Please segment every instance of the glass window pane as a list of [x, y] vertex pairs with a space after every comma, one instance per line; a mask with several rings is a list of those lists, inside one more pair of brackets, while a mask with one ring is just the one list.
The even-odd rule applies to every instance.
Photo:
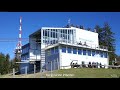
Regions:
[[58, 53], [58, 47], [55, 47], [55, 53]]
[[95, 54], [95, 51], [92, 50], [92, 56], [96, 55]]
[[47, 54], [49, 57], [50, 53], [50, 50], [51, 49], [47, 50]]
[[99, 51], [96, 51], [96, 54], [99, 54]]
[[54, 48], [51, 48], [51, 54], [54, 54]]
[[55, 38], [55, 32], [53, 32], [53, 38]]
[[45, 36], [45, 31], [43, 29], [43, 36]]
[[71, 53], [71, 47], [67, 47], [68, 54], [69, 53]]
[[101, 50], [100, 55], [102, 58], [103, 56], [103, 52]]
[[73, 54], [77, 54], [77, 48], [73, 48]]
[[78, 49], [78, 54], [82, 54], [82, 49]]
[[45, 30], [45, 36], [47, 36], [47, 30]]
[[51, 31], [51, 38], [53, 36]]
[[83, 55], [86, 55], [86, 51], [87, 50], [83, 49]]
[[107, 52], [104, 52], [104, 57], [107, 58]]
[[62, 52], [65, 52], [66, 54], [66, 47], [63, 46], [62, 48]]
[[91, 56], [91, 50], [88, 50], [88, 56]]

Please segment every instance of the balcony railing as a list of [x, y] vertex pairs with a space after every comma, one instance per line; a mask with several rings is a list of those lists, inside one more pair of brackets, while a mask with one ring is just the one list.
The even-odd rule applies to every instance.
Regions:
[[101, 50], [106, 51], [108, 51], [108, 47], [106, 46], [102, 46], [89, 43], [82, 43], [70, 41], [67, 42], [67, 40], [57, 40], [55, 44], [55, 42], [53, 43], [51, 43], [47, 44], [46, 42], [45, 47], [47, 47], [57, 44], [63, 44], [75, 46], [86, 48], [93, 49]]

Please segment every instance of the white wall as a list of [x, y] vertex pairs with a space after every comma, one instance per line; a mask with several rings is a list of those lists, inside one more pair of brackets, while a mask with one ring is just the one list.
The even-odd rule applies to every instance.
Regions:
[[78, 42], [82, 41], [80, 42], [83, 42], [83, 45], [86, 40], [86, 43], [90, 45], [94, 45], [98, 46], [99, 45], [98, 38], [98, 33], [93, 32], [81, 29], [76, 28], [76, 41]]
[[82, 61], [84, 61], [86, 65], [87, 64], [90, 62], [97, 62], [102, 64], [102, 65], [106, 64], [104, 65], [108, 65], [108, 58], [97, 57], [93, 56], [80, 55], [69, 53], [71, 54], [67, 53], [61, 53], [61, 66], [69, 66], [72, 61], [74, 60], [78, 60], [78, 64], [81, 64]]

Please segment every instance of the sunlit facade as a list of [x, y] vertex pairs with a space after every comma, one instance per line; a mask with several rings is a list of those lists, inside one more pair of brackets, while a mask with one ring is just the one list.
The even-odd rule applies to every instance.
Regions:
[[109, 60], [108, 51], [107, 47], [99, 45], [98, 34], [98, 33], [82, 29], [74, 27], [65, 28], [51, 27], [42, 27], [42, 28], [35, 32], [29, 36], [29, 58], [29, 62], [34, 62], [39, 61], [40, 63], [41, 69], [50, 70], [60, 69], [64, 69], [70, 68], [70, 63], [74, 61], [75, 61], [79, 64], [81, 64], [83, 62], [86, 64], [94, 62], [100, 63], [103, 65], [108, 65]]

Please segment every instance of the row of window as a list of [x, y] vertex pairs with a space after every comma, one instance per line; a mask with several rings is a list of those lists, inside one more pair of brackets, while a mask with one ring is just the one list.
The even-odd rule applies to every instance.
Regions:
[[62, 48], [62, 52], [67, 53], [65, 52], [70, 53], [74, 52], [73, 53], [73, 54], [77, 54], [78, 53], [80, 55], [86, 55], [90, 56], [101, 55], [99, 56], [103, 57], [107, 58], [107, 52], [101, 51], [95, 50], [97, 51], [93, 50], [83, 49], [79, 48], [75, 48], [67, 47], [67, 49], [64, 45]]
[[27, 48], [22, 49], [22, 54], [29, 52], [29, 47], [25, 47]]
[[48, 50], [46, 50], [46, 55], [48, 56], [52, 54], [58, 53], [59, 52], [58, 47], [53, 47], [55, 48], [52, 48]]
[[[48, 30], [50, 31], [44, 30], [43, 31], [43, 39], [47, 39], [50, 38], [48, 39], [53, 38], [57, 38], [62, 37], [60, 38], [67, 39], [67, 37], [69, 41], [70, 37], [74, 37], [73, 36], [73, 30], [68, 30], [66, 29], [62, 31], [65, 31], [63, 32], [68, 31], [68, 35], [67, 33], [55, 32]], [[70, 33], [71, 33], [71, 34], [70, 35]], [[72, 36], [71, 35], [72, 33]]]
[[[59, 32], [59, 33], [67, 34], [68, 33], [68, 34], [73, 34], [73, 30], [69, 30], [69, 29], [45, 29], [45, 30], [43, 30], [43, 36], [48, 36], [48, 34], [50, 34], [51, 33], [51, 34], [54, 32], [54, 33], [58, 33]], [[52, 33], [51, 32], [52, 32]]]

